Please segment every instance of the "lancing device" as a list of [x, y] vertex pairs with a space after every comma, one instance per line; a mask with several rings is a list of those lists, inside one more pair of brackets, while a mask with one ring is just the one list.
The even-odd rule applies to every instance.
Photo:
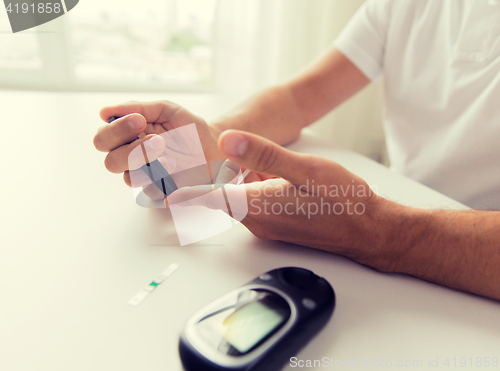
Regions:
[[[178, 189], [177, 185], [171, 176], [161, 164], [157, 159], [153, 161], [145, 164], [141, 168], [144, 172], [157, 187], [165, 196], [168, 196]], [[108, 119], [108, 123], [110, 123], [120, 118], [121, 117], [113, 116]], [[129, 144], [139, 139], [139, 136], [130, 142], [125, 144]]]

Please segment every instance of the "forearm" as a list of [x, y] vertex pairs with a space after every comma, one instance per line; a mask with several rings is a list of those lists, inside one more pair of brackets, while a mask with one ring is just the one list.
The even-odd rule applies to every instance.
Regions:
[[288, 85], [281, 85], [264, 90], [241, 104], [223, 116], [218, 118], [210, 124], [219, 134], [224, 131], [230, 129], [241, 130], [254, 133], [267, 138], [279, 144], [283, 145], [291, 142], [297, 139], [302, 128], [307, 125], [304, 114], [298, 106], [293, 93]]
[[392, 265], [388, 265], [390, 271], [409, 274], [438, 284], [500, 300], [500, 212], [441, 210], [422, 210], [409, 208], [393, 204], [389, 206], [394, 211], [391, 217], [394, 222], [387, 221], [387, 228], [392, 230], [388, 235], [387, 247], [392, 253]]

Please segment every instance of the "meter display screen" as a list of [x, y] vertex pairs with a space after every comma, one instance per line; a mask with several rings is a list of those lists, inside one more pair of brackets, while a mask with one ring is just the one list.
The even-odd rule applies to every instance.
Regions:
[[224, 308], [202, 319], [198, 324], [198, 330], [201, 335], [220, 352], [231, 355], [241, 355], [247, 353], [270, 336], [280, 329], [290, 316], [290, 309], [288, 303], [278, 295], [267, 291], [248, 290], [239, 294], [236, 305]]

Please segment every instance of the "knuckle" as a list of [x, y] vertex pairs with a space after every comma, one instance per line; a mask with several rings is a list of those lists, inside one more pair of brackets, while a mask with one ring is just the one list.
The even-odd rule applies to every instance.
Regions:
[[141, 102], [137, 100], [130, 100], [126, 102], [122, 105], [133, 106], [140, 106], [141, 104]]
[[109, 106], [104, 106], [106, 107], [102, 107], [99, 111], [99, 116], [105, 121], [107, 121], [107, 116], [106, 112], [110, 110], [112, 108]]
[[107, 170], [112, 173], [118, 173], [121, 171], [118, 171], [117, 166], [118, 168], [116, 160], [111, 156], [109, 154], [105, 157], [104, 161], [104, 165]]
[[103, 140], [103, 135], [102, 130], [103, 128], [102, 127], [98, 129], [98, 131], [93, 138], [93, 144], [96, 149], [97, 150], [101, 152], [106, 152], [106, 149], [105, 144]]
[[129, 171], [125, 171], [123, 174], [123, 178], [124, 182], [128, 187], [132, 187], [132, 183], [130, 173]]
[[171, 101], [164, 99], [157, 102], [162, 105], [171, 107], [172, 106], [176, 106], [174, 105], [176, 104]]
[[175, 103], [171, 101], [167, 100], [161, 100], [156, 103], [161, 107], [162, 112], [167, 112], [171, 115], [176, 112], [180, 110], [181, 110], [182, 107]]
[[304, 168], [304, 172], [307, 179], [314, 179], [316, 178], [325, 171], [324, 161], [320, 158], [316, 156], [312, 155], [306, 155], [305, 158], [305, 163], [308, 165]]
[[93, 139], [93, 144], [95, 148], [99, 151], [103, 151], [102, 146], [101, 140], [99, 135], [95, 135]]
[[116, 107], [123, 107], [127, 109], [128, 114], [135, 113], [140, 113], [144, 112], [143, 102], [136, 100], [130, 100]]
[[272, 172], [279, 164], [279, 159], [277, 149], [274, 145], [265, 145], [260, 152], [257, 157], [257, 162], [259, 170], [266, 174]]
[[134, 111], [138, 111], [138, 107], [142, 104], [138, 101], [136, 100], [128, 100], [128, 101], [108, 107], [112, 112], [116, 112], [118, 110], [122, 111], [123, 109], [127, 112]]
[[164, 119], [168, 119], [170, 120], [175, 117], [178, 121], [177, 116], [178, 114], [179, 116], [179, 112], [182, 112], [183, 108], [183, 107], [171, 101], [167, 100], [160, 100], [162, 101], [157, 101], [156, 104], [158, 104], [159, 113], [159, 117], [163, 117]]

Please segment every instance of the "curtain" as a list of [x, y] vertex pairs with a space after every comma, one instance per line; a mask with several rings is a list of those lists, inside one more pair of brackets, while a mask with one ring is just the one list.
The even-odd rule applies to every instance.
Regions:
[[[329, 47], [344, 26], [364, 0], [219, 0], [216, 12], [215, 25], [215, 50], [214, 71], [216, 91], [234, 103], [266, 87], [285, 81], [305, 67], [325, 49]], [[379, 161], [384, 159], [385, 142], [381, 122], [382, 95], [380, 83], [366, 89], [360, 94], [313, 125], [312, 130], [327, 138], [337, 147], [355, 150]]]

